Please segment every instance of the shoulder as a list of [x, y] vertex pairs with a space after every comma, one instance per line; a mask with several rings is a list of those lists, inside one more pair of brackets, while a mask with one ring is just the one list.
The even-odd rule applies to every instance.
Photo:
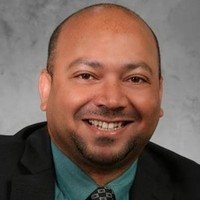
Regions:
[[1, 174], [5, 173], [3, 172], [5, 171], [12, 170], [16, 166], [24, 151], [25, 145], [26, 142], [30, 135], [34, 133], [37, 129], [41, 128], [47, 124], [45, 122], [41, 122], [43, 123], [34, 124], [26, 127], [21, 130], [14, 135], [0, 135], [0, 163], [2, 163], [0, 166]]
[[144, 156], [144, 164], [146, 165], [150, 165], [146, 168], [150, 168], [152, 169], [146, 169], [152, 172], [148, 172], [150, 173], [157, 176], [157, 180], [162, 184], [162, 179], [164, 184], [164, 182], [168, 182], [169, 184], [173, 189], [175, 194], [183, 199], [189, 194], [189, 195], [193, 195], [194, 197], [198, 196], [199, 192], [200, 178], [200, 165], [197, 163], [174, 152], [160, 146], [156, 144], [150, 142], [146, 147], [144, 151], [143, 158]]
[[146, 147], [145, 149], [145, 153], [152, 157], [152, 158], [155, 162], [159, 163], [160, 166], [165, 168], [170, 169], [173, 171], [177, 171], [178, 170], [180, 175], [188, 176], [193, 174], [196, 172], [200, 172], [200, 165], [197, 163], [172, 151], [169, 150], [154, 143], [150, 142]]
[[[40, 123], [34, 124], [26, 127], [21, 130], [15, 134], [13, 135], [0, 135], [0, 149], [1, 153], [5, 153], [9, 153], [8, 149], [15, 149], [16, 147], [17, 146], [20, 150], [22, 144], [25, 143], [28, 138], [32, 133], [41, 128], [45, 126], [46, 126], [46, 122], [42, 122]], [[20, 143], [21, 145], [19, 145]], [[1, 157], [1, 154], [0, 155]]]

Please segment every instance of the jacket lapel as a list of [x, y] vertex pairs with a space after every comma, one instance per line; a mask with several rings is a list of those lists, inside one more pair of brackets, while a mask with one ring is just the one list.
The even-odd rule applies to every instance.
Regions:
[[170, 182], [170, 178], [168, 177], [168, 173], [163, 170], [159, 165], [159, 163], [153, 159], [149, 152], [145, 150], [144, 152], [139, 159], [138, 164], [135, 180], [130, 192], [130, 199], [133, 200], [172, 200], [173, 198], [173, 194]]
[[52, 175], [53, 174], [49, 171], [47, 171], [40, 174], [34, 175], [24, 175], [18, 176], [13, 178], [12, 185], [11, 200], [36, 200], [54, 200], [54, 183]]
[[23, 157], [22, 155], [21, 161], [19, 165], [19, 169], [18, 169], [13, 177], [11, 185], [11, 200], [36, 200], [34, 199], [41, 200], [54, 200], [55, 181], [54, 178], [54, 168], [52, 160], [50, 141], [46, 128], [41, 128], [36, 131], [30, 135], [26, 142]]

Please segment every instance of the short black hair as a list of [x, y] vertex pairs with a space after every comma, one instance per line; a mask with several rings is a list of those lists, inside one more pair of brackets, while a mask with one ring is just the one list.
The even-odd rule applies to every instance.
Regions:
[[132, 15], [136, 16], [136, 18], [140, 19], [149, 29], [151, 32], [154, 38], [157, 50], [158, 58], [159, 74], [159, 78], [163, 77], [162, 76], [161, 67], [161, 59], [159, 43], [156, 35], [150, 26], [136, 13], [132, 10], [121, 5], [109, 3], [102, 3], [98, 4], [95, 4], [81, 9], [72, 14], [62, 21], [56, 28], [53, 32], [50, 38], [48, 48], [47, 68], [48, 73], [51, 75], [53, 75], [54, 58], [55, 56], [56, 47], [58, 38], [63, 27], [66, 22], [75, 15], [76, 15], [84, 11], [98, 7], [111, 8], [115, 7], [120, 9]]

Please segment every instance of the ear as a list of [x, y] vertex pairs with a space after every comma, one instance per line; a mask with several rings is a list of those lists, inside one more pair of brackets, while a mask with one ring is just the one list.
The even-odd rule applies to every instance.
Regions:
[[159, 92], [160, 106], [160, 112], [159, 117], [162, 117], [164, 114], [164, 112], [162, 108], [161, 107], [162, 98], [163, 94], [163, 77], [161, 77], [159, 81]]
[[46, 111], [47, 108], [48, 100], [51, 88], [52, 81], [52, 77], [50, 75], [47, 71], [46, 69], [43, 69], [40, 74], [39, 78], [39, 82], [38, 86], [40, 98], [41, 101], [40, 108], [42, 111]]

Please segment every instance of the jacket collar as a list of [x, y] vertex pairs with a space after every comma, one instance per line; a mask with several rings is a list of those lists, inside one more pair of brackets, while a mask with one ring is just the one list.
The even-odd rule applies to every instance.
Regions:
[[170, 182], [170, 177], [168, 176], [168, 172], [165, 171], [165, 167], [162, 167], [160, 163], [153, 158], [148, 148], [148, 144], [144, 151], [140, 157], [138, 161], [138, 166], [135, 180], [130, 192], [131, 200], [133, 199], [140, 200], [172, 200], [173, 198], [173, 194]]
[[38, 199], [37, 200], [43, 199], [54, 200], [55, 181], [54, 174], [54, 168], [52, 158], [51, 150], [50, 141], [47, 129], [44, 123], [37, 125], [37, 130], [31, 133], [26, 140], [24, 151], [19, 165], [19, 169], [16, 171], [15, 175], [12, 180], [11, 191], [11, 200], [23, 200], [27, 199], [32, 200]]
[[50, 138], [46, 126], [45, 126], [41, 128], [32, 133], [28, 138], [25, 146], [24, 153], [21, 159], [21, 164], [28, 170], [33, 174], [35, 174], [51, 168], [53, 164], [52, 160], [51, 147], [50, 142]]

